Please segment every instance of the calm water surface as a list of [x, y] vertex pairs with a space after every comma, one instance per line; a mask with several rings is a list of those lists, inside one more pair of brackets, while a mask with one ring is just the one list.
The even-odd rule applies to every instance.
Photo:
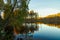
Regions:
[[34, 36], [32, 36], [36, 39], [33, 40], [60, 40], [60, 28], [57, 28], [57, 26], [50, 26], [43, 24], [39, 24], [39, 28], [37, 32], [36, 30], [34, 33]]
[[[38, 30], [34, 32], [33, 36], [33, 40], [60, 40], [60, 28], [57, 28], [57, 26], [49, 26], [45, 24], [38, 24], [39, 26]], [[17, 35], [15, 39], [16, 40], [17, 38], [21, 38], [21, 35]], [[23, 36], [22, 35], [22, 37], [23, 37]]]

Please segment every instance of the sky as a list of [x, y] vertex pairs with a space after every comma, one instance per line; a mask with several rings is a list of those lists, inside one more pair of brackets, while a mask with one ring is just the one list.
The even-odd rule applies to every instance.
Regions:
[[29, 8], [30, 10], [34, 10], [34, 11], [38, 12], [39, 17], [44, 17], [51, 14], [55, 14], [60, 12], [60, 0], [31, 0], [29, 4]]
[[[29, 8], [30, 10], [34, 10], [34, 11], [38, 12], [39, 17], [44, 17], [48, 15], [55, 14], [59, 13], [60, 11], [60, 0], [31, 0], [29, 4]], [[56, 28], [56, 27], [44, 25], [45, 24], [41, 25], [39, 23], [40, 28], [39, 31], [40, 29], [39, 33], [40, 31], [40, 35], [42, 30], [42, 34], [44, 31], [44, 35], [47, 31], [48, 35], [50, 33], [52, 33], [55, 35], [58, 33], [60, 33], [59, 30], [60, 32], [60, 29]], [[53, 33], [57, 33], [55, 34]], [[52, 30], [53, 30], [53, 31], [52, 32]], [[36, 33], [37, 33], [37, 32], [36, 31]], [[60, 36], [59, 34], [58, 35]]]

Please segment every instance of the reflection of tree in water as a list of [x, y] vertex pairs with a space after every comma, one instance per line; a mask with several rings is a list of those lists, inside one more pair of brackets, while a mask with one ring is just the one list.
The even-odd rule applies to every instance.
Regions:
[[[29, 23], [28, 22], [25, 22], [23, 23], [23, 26], [21, 26], [21, 28], [19, 32], [20, 32], [20, 34], [22, 34], [20, 35], [21, 38], [21, 35], [22, 35], [22, 39], [25, 39], [25, 40], [33, 40], [33, 33], [34, 33], [34, 31], [38, 30], [38, 26], [37, 23], [34, 23], [32, 22], [32, 18], [34, 19], [37, 19], [37, 17], [36, 14], [33, 15], [31, 16], [29, 12], [28, 17], [30, 15], [30, 17], [29, 18], [26, 17], [26, 19], [31, 19], [31, 22]], [[34, 13], [34, 11], [33, 12], [31, 12], [33, 14]], [[35, 17], [32, 17], [32, 16], [35, 16]], [[18, 40], [20, 39], [19, 37]], [[24, 36], [26, 36], [24, 37]], [[26, 21], [26, 20], [25, 20]], [[25, 34], [25, 35], [24, 35]]]
[[50, 15], [49, 15], [45, 17], [40, 19], [40, 23], [41, 22], [48, 25], [52, 26], [56, 26], [60, 28], [59, 24], [60, 26], [60, 13], [56, 13], [58, 14]]

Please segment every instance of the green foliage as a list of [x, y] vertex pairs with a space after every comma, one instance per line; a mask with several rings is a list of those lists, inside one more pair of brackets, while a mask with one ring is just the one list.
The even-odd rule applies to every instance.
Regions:
[[2, 10], [4, 6], [4, 4], [3, 0], [0, 0], [0, 10]]
[[[4, 40], [12, 40], [10, 39], [14, 40], [12, 39], [13, 35], [14, 34], [11, 34], [13, 30], [15, 30], [13, 28], [15, 27], [18, 31], [20, 29], [23, 28], [22, 25], [24, 21], [24, 17], [26, 17], [28, 13], [28, 5], [27, 4], [28, 0], [21, 0], [21, 4], [19, 9], [18, 7], [18, 11], [16, 13], [18, 15], [15, 15], [15, 11], [13, 10], [17, 8], [15, 8], [17, 0], [14, 0], [14, 5], [12, 6], [9, 0], [7, 4], [2, 4], [3, 0], [0, 0], [0, 4], [1, 4], [0, 10], [5, 10], [4, 11], [4, 19], [1, 23], [0, 21], [0, 27], [2, 30], [2, 27], [5, 33], [5, 34], [4, 38], [3, 36]], [[8, 31], [11, 30], [12, 30], [12, 31]], [[1, 34], [1, 30], [0, 32]], [[3, 5], [3, 6], [2, 7], [2, 5]], [[3, 9], [1, 9], [1, 8], [2, 8]], [[13, 29], [11, 29], [11, 28], [12, 28]], [[6, 31], [5, 32], [5, 30], [6, 30]], [[20, 30], [20, 32], [21, 32], [21, 31]], [[8, 34], [7, 35], [7, 33], [8, 33]], [[19, 29], [18, 29], [18, 28], [19, 28]]]

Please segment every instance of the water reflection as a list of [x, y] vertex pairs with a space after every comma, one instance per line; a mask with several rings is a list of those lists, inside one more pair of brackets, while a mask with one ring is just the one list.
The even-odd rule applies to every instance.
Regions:
[[[49, 26], [45, 24], [39, 24], [38, 23], [39, 27], [37, 31], [34, 31], [34, 33], [29, 35], [29, 33], [27, 37], [29, 37], [28, 40], [30, 37], [30, 35], [33, 40], [60, 40], [60, 28], [59, 28], [56, 26]], [[25, 34], [22, 35], [20, 34], [16, 36], [15, 40], [18, 38], [22, 38], [21, 37], [24, 39], [25, 37], [26, 39]], [[31, 36], [31, 35], [32, 35], [33, 36]]]
[[39, 39], [60, 39], [60, 28], [57, 28], [57, 26], [50, 26], [43, 24], [39, 24], [39, 30], [34, 32], [34, 38]]

